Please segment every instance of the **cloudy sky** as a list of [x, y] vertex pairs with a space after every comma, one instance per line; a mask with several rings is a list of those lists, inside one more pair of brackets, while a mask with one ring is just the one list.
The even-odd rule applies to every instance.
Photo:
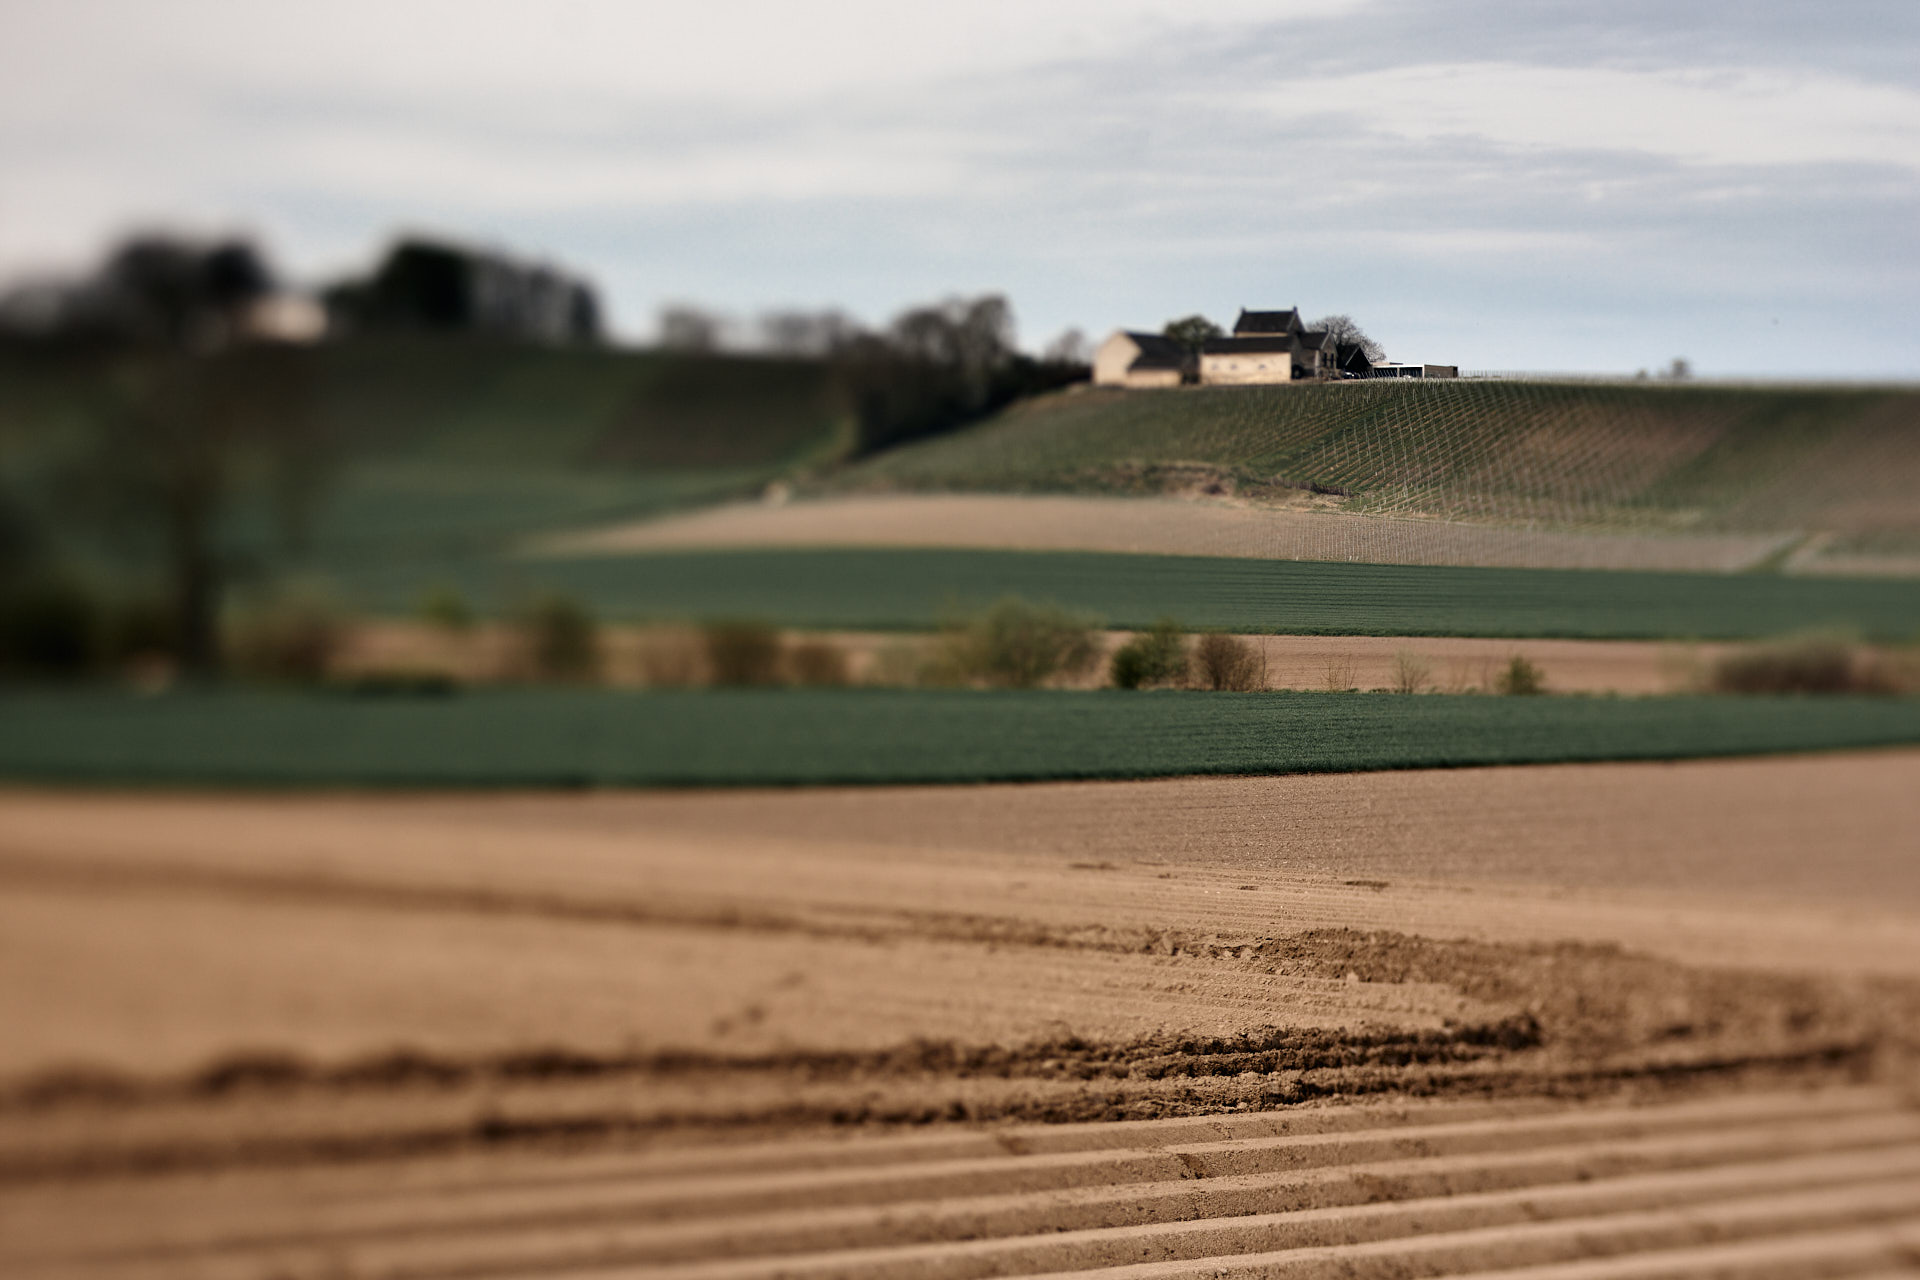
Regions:
[[86, 265], [113, 234], [138, 226], [249, 230], [303, 281], [366, 265], [396, 228], [436, 231], [560, 261], [600, 282], [620, 333], [645, 338], [662, 303], [688, 299], [743, 315], [770, 308], [839, 305], [875, 322], [906, 304], [955, 292], [1005, 291], [1033, 347], [1072, 325], [1096, 335], [1199, 311], [1229, 322], [1240, 305], [1351, 312], [1399, 358], [1451, 361], [1475, 369], [1630, 371], [1686, 355], [1705, 375], [1920, 377], [1920, 4], [1910, 0], [1792, 2], [1380, 0], [950, 0], [742, 0], [492, 3], [487, 0], [0, 0], [0, 276]]

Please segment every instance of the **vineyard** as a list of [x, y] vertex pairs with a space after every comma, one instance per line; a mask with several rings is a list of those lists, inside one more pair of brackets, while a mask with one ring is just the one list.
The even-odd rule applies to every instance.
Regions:
[[[1920, 545], [1920, 395], [1909, 391], [1438, 381], [1139, 392], [1084, 391], [1028, 402], [975, 429], [877, 457], [844, 477], [845, 487], [1100, 492], [1198, 492], [1267, 498], [1312, 493], [1343, 512], [1534, 529], [1643, 533], [1792, 533], [1818, 536], [1805, 558], [1912, 554]], [[1394, 561], [1407, 529], [1382, 524], [1376, 561]]]

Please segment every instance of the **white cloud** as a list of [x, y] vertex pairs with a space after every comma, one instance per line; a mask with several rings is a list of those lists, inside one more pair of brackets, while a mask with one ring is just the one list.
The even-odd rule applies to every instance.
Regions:
[[1516, 148], [1632, 152], [1690, 163], [1769, 166], [1832, 163], [1864, 163], [1920, 170], [1920, 93], [1894, 86], [1767, 69], [1642, 71], [1600, 67], [1543, 67], [1500, 62], [1405, 66], [1351, 75], [1303, 79], [1252, 98], [1276, 115], [1298, 116], [1303, 102], [1325, 111], [1351, 114], [1370, 129], [1407, 139], [1474, 138]]

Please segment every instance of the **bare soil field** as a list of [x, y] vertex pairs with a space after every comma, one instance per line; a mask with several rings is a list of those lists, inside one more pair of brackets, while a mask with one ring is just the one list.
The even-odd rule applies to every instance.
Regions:
[[1309, 495], [1282, 502], [1144, 497], [984, 494], [879, 494], [772, 503], [736, 504], [605, 528], [543, 538], [528, 549], [534, 555], [632, 554], [653, 551], [756, 547], [920, 547], [1090, 551], [1427, 565], [1733, 571], [1760, 563], [1797, 540], [1782, 534], [1637, 535], [1577, 532], [1333, 512]]
[[[1499, 671], [1513, 655], [1522, 655], [1542, 670], [1548, 692], [1638, 695], [1683, 692], [1699, 688], [1711, 663], [1732, 648], [1728, 644], [1593, 640], [1517, 640], [1468, 637], [1423, 637], [1246, 635], [1240, 638], [1259, 649], [1265, 665], [1267, 689], [1388, 689], [1393, 687], [1396, 659], [1406, 653], [1426, 667], [1425, 689], [1450, 692], [1491, 691]], [[524, 677], [523, 647], [510, 627], [488, 623], [457, 634], [416, 622], [376, 621], [349, 628], [333, 663], [333, 675], [349, 679], [388, 673], [440, 672], [465, 681], [488, 682]], [[686, 627], [605, 626], [601, 634], [601, 678], [615, 687], [703, 684], [711, 679], [700, 632]], [[931, 657], [937, 639], [926, 635], [840, 631], [789, 633], [785, 642], [825, 645], [842, 655], [846, 680], [857, 685], [910, 682], [917, 667]], [[1097, 688], [1108, 684], [1108, 658], [1134, 634], [1116, 629], [1103, 633], [1100, 660], [1084, 671], [1051, 682], [1062, 688]]]
[[0, 1270], [17, 1275], [343, 1276], [576, 1274], [986, 1277], [1120, 1268], [1128, 1275], [1412, 1275], [1533, 1267], [1558, 1275], [1889, 1275], [1920, 1249], [1920, 1115], [1910, 1103], [1920, 1019], [1920, 752], [1795, 759], [1089, 784], [709, 793], [308, 796], [0, 792]]

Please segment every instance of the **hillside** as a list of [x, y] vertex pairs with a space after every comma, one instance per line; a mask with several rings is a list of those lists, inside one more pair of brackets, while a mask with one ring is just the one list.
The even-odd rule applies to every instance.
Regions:
[[1799, 555], [1834, 563], [1920, 555], [1920, 392], [1888, 389], [1774, 388], [1456, 381], [1118, 392], [1087, 389], [1026, 402], [973, 429], [889, 452], [841, 475], [835, 488], [1212, 494], [1309, 504], [1347, 512], [1541, 529], [1655, 534], [1786, 533], [1806, 536]]
[[[815, 361], [393, 338], [330, 344], [299, 353], [307, 427], [317, 441], [315, 503], [299, 569], [349, 581], [370, 563], [386, 568], [450, 556], [498, 553], [529, 532], [644, 514], [752, 491], [795, 464], [838, 448], [839, 416], [824, 367]], [[0, 355], [0, 498], [69, 543], [95, 541], [87, 519], [75, 520], [59, 498], [86, 464], [90, 418], [114, 411], [114, 369], [103, 357], [61, 357], [15, 351]], [[265, 543], [260, 494], [234, 506], [239, 536]]]

